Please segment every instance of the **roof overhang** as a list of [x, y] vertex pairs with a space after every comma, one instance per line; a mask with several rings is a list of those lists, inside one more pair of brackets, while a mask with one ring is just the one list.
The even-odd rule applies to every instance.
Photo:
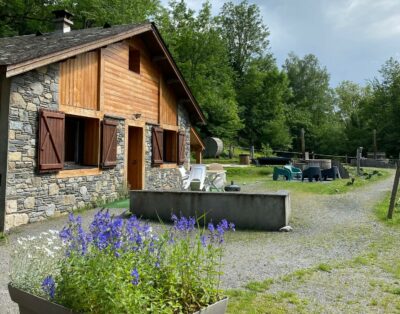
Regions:
[[165, 60], [173, 72], [176, 77], [177, 82], [181, 85], [185, 93], [185, 98], [180, 102], [190, 109], [190, 112], [195, 115], [196, 121], [205, 124], [205, 118], [198, 104], [184, 78], [177, 66], [163, 40], [156, 26], [152, 23], [147, 23], [128, 31], [102, 39], [98, 39], [92, 42], [76, 46], [40, 57], [14, 64], [8, 65], [6, 66], [5, 73], [6, 77], [10, 77], [27, 72], [34, 69], [38, 68], [70, 58], [80, 54], [94, 50], [132, 37], [138, 35], [148, 33], [154, 38], [165, 57]]
[[205, 145], [202, 140], [200, 136], [197, 132], [192, 126], [190, 129], [190, 146], [196, 148], [194, 149], [199, 149], [203, 150], [205, 149]]

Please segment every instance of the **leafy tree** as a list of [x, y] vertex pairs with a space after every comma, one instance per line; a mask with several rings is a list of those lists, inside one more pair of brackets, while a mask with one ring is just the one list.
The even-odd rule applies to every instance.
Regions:
[[382, 67], [379, 72], [381, 77], [375, 78], [372, 82], [372, 91], [373, 95], [369, 101], [366, 101], [362, 108], [362, 119], [366, 125], [364, 136], [371, 140], [372, 129], [377, 129], [378, 145], [380, 150], [383, 150], [393, 157], [397, 158], [400, 150], [400, 125], [398, 121], [400, 114], [400, 62], [391, 57]]
[[237, 74], [241, 77], [244, 73], [254, 57], [259, 57], [265, 54], [269, 44], [268, 37], [269, 33], [268, 29], [263, 23], [259, 8], [256, 4], [251, 5], [246, 0], [236, 5], [231, 2], [225, 3], [222, 7], [219, 16], [219, 22], [221, 26], [221, 35], [227, 40], [229, 57], [230, 63]]
[[290, 147], [292, 141], [286, 121], [284, 113], [286, 101], [290, 95], [286, 74], [280, 71], [277, 67], [274, 59], [270, 57], [264, 57], [251, 62], [247, 71], [244, 75], [242, 85], [238, 92], [238, 97], [241, 108], [241, 114], [246, 126], [242, 131], [243, 136], [252, 144], [258, 147], [268, 144], [274, 148], [286, 149]]
[[[306, 55], [301, 59], [293, 53], [290, 53], [283, 66], [283, 68], [289, 79], [289, 85], [292, 91], [292, 97], [288, 100], [287, 113], [287, 120], [292, 134], [296, 136], [300, 133], [300, 129], [304, 128], [306, 132], [306, 145], [308, 149], [314, 150], [318, 150], [317, 139], [317, 130], [325, 123], [329, 123], [333, 110], [333, 92], [329, 86], [329, 74], [326, 68], [321, 66], [317, 57], [311, 54]], [[294, 147], [298, 146], [295, 138]]]
[[115, 0], [111, 1], [107, 0], [58, 0], [57, 3], [59, 7], [66, 8], [74, 15], [75, 28], [85, 28], [95, 26], [103, 26], [106, 22], [112, 25], [125, 24], [139, 23], [155, 16], [159, 12], [160, 6], [160, 0]]
[[234, 86], [233, 72], [229, 65], [227, 49], [225, 43], [220, 36], [215, 19], [211, 14], [211, 6], [209, 2], [205, 2], [196, 16], [195, 11], [188, 9], [185, 1], [171, 1], [169, 10], [165, 11], [164, 15], [159, 18], [161, 32], [172, 54], [205, 114], [207, 121], [207, 125], [201, 129], [203, 135], [211, 135], [220, 137], [226, 140], [231, 140], [236, 137], [237, 132], [242, 126], [238, 113], [238, 108]]
[[39, 31], [44, 32], [52, 30], [52, 20], [53, 16], [51, 12], [54, 8], [53, 1], [49, 0], [12, 0], [14, 1], [0, 0], [0, 37], [22, 35], [31, 34]]
[[56, 9], [66, 9], [74, 15], [74, 28], [79, 29], [94, 26], [102, 26], [107, 22], [115, 25], [120, 24], [137, 23], [142, 22], [154, 16], [159, 12], [160, 6], [159, 0], [115, 0], [113, 1], [103, 0], [16, 0], [10, 1], [0, 0], [0, 37], [30, 34], [37, 32], [37, 31], [46, 32], [52, 31], [54, 27], [52, 11]]

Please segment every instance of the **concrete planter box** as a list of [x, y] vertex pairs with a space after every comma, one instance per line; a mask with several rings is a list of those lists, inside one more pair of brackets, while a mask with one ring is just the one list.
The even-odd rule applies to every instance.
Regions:
[[[10, 296], [12, 300], [18, 304], [19, 308], [20, 314], [45, 314], [43, 313], [52, 314], [78, 314], [65, 307], [42, 298], [23, 291], [10, 285], [9, 283], [8, 287]], [[221, 300], [193, 314], [225, 314], [228, 302], [228, 297]]]
[[18, 304], [19, 308], [20, 314], [41, 314], [45, 313], [58, 314], [77, 314], [65, 307], [42, 298], [31, 294], [19, 289], [14, 287], [10, 283], [8, 286], [10, 296], [12, 300]]
[[250, 229], [259, 230], [276, 231], [289, 224], [290, 212], [290, 200], [289, 193], [285, 191], [274, 193], [252, 194], [254, 193], [221, 193], [166, 191], [130, 191], [130, 211], [140, 217], [147, 219], [170, 221], [172, 213], [179, 215], [199, 217], [205, 214], [206, 222], [210, 221], [217, 222], [223, 219], [235, 223], [236, 227], [242, 229]]
[[212, 304], [205, 308], [201, 310], [194, 313], [195, 314], [224, 314], [226, 311], [228, 303], [228, 298], [225, 298], [221, 300], [216, 302], [217, 303]]

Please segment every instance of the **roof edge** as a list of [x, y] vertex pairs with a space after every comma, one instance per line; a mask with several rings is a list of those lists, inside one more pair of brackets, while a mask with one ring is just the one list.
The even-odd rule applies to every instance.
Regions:
[[152, 30], [152, 23], [147, 23], [136, 28], [130, 31], [125, 32], [121, 34], [114, 35], [104, 39], [89, 43], [78, 46], [73, 47], [38, 58], [29, 60], [15, 64], [7, 65], [6, 77], [11, 77], [40, 67], [64, 60], [65, 59], [76, 56], [76, 55], [90, 51], [131, 37]]
[[179, 80], [189, 97], [190, 101], [199, 117], [202, 124], [206, 123], [205, 117], [192, 92], [185, 80], [183, 75], [176, 64], [161, 35], [156, 26], [154, 22], [151, 23], [151, 24], [153, 32], [164, 53], [167, 57], [168, 60]]

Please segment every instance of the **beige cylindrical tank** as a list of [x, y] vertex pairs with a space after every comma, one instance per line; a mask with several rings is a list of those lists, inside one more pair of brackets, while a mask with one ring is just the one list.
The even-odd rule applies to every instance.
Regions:
[[223, 151], [223, 143], [221, 139], [214, 137], [209, 137], [205, 139], [205, 146], [204, 157], [207, 158], [215, 158], [219, 156]]

